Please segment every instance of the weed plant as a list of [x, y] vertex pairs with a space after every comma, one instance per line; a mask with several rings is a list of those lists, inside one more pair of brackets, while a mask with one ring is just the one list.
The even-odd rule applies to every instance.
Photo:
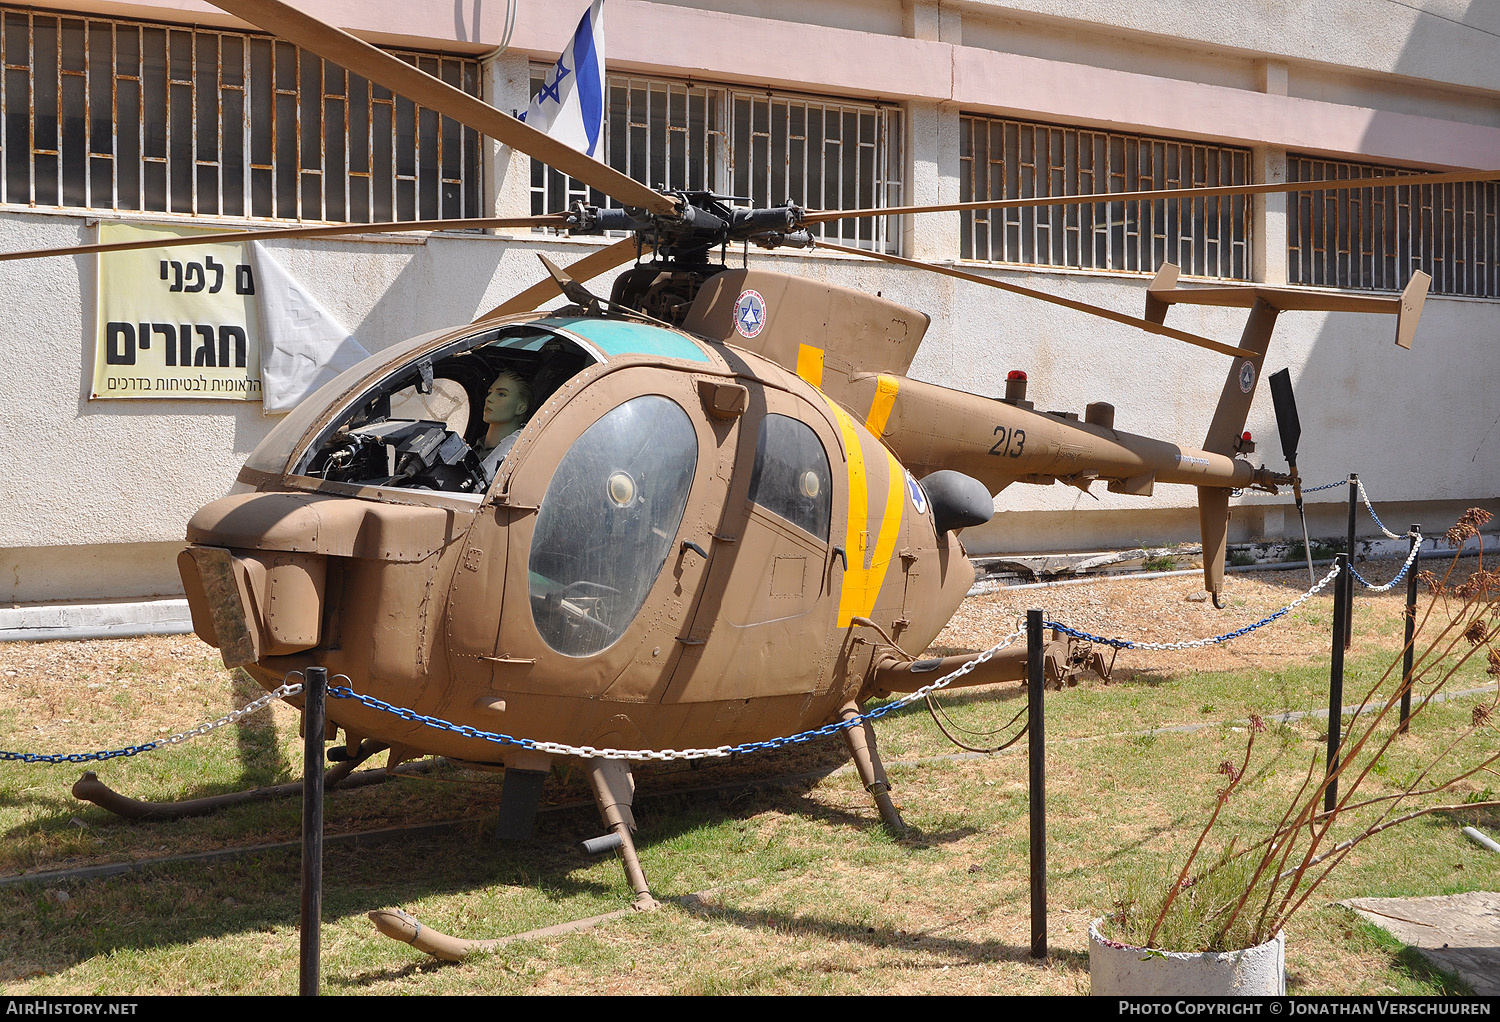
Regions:
[[[1404, 649], [1366, 690], [1356, 712], [1342, 728], [1329, 769], [1319, 778], [1320, 753], [1310, 757], [1301, 783], [1266, 835], [1249, 843], [1237, 834], [1203, 867], [1205, 848], [1224, 810], [1245, 780], [1264, 721], [1252, 715], [1242, 758], [1222, 761], [1217, 771], [1227, 779], [1182, 866], [1163, 883], [1127, 883], [1106, 924], [1107, 936], [1136, 946], [1183, 952], [1228, 951], [1262, 944], [1284, 928], [1356, 846], [1389, 829], [1429, 815], [1499, 805], [1489, 787], [1457, 798], [1455, 786], [1492, 772], [1500, 760], [1499, 691], [1451, 730], [1417, 762], [1398, 762], [1396, 743], [1406, 728], [1394, 726], [1404, 686], [1391, 683], [1402, 676]], [[1412, 707], [1408, 723], [1428, 715], [1442, 692], [1471, 658], [1485, 661], [1488, 675], [1500, 677], [1500, 653], [1491, 642], [1500, 636], [1500, 573], [1485, 571], [1481, 550], [1479, 568], [1463, 582], [1454, 582], [1457, 553], [1443, 576], [1422, 572], [1431, 597], [1413, 636]], [[1470, 509], [1446, 535], [1455, 551], [1492, 517], [1482, 509]], [[1383, 793], [1371, 793], [1378, 779], [1386, 780]]]

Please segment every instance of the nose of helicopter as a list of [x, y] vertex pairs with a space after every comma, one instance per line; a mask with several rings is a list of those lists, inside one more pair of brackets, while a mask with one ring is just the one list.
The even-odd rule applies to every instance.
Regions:
[[220, 649], [227, 667], [314, 649], [323, 641], [329, 564], [333, 558], [397, 564], [420, 563], [452, 539], [452, 512], [443, 508], [399, 505], [304, 492], [259, 492], [229, 496], [204, 506], [190, 520], [187, 531], [188, 546], [179, 556], [178, 564], [197, 634]]

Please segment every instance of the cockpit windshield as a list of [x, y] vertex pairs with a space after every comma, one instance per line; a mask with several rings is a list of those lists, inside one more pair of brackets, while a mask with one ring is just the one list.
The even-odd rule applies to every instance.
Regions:
[[486, 489], [532, 413], [571, 377], [604, 360], [604, 354], [540, 322], [486, 331], [461, 340], [404, 365], [365, 391], [296, 460], [293, 473], [361, 485], [482, 494]]

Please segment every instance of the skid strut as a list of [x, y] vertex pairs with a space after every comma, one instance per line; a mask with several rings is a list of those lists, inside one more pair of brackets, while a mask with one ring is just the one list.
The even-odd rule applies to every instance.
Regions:
[[[889, 793], [890, 785], [877, 751], [875, 733], [867, 720], [859, 724], [845, 728], [843, 733], [849, 746], [864, 787], [873, 797], [886, 826], [897, 833], [907, 828]], [[851, 703], [840, 709], [840, 721], [861, 715], [857, 704]]]
[[618, 848], [628, 880], [635, 894], [634, 907], [645, 910], [655, 909], [658, 905], [649, 888], [632, 839], [635, 823], [631, 807], [634, 789], [634, 780], [627, 762], [619, 760], [590, 759], [585, 765], [601, 816], [611, 835], [619, 840]]

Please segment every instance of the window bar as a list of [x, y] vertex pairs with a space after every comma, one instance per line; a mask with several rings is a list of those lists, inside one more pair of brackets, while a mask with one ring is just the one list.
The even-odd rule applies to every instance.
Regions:
[[268, 53], [266, 73], [269, 78], [270, 106], [268, 131], [269, 135], [268, 147], [270, 155], [265, 168], [268, 174], [270, 211], [271, 218], [280, 218], [280, 186], [277, 171], [280, 142], [280, 96], [282, 92], [279, 85], [278, 68], [278, 47], [273, 39], [268, 45]]
[[191, 149], [191, 157], [188, 168], [190, 212], [195, 215], [199, 213], [198, 180], [198, 86], [196, 34], [192, 29], [188, 29], [188, 47], [193, 59], [187, 71], [188, 98], [190, 113], [190, 127], [189, 142]]
[[54, 197], [56, 205], [62, 205], [64, 198], [64, 186], [62, 142], [63, 114], [63, 68], [64, 64], [62, 48], [63, 34], [62, 18], [55, 18], [54, 23], [54, 64], [55, 86], [54, 101], [55, 105], [53, 150], [49, 155], [55, 156], [56, 172], [56, 189]]
[[[318, 131], [318, 149], [315, 168], [302, 169], [299, 162], [299, 198], [305, 192], [307, 176], [314, 176], [317, 180], [317, 215], [315, 219], [319, 221], [327, 221], [326, 168], [326, 151], [327, 125], [326, 112], [327, 98], [324, 77], [327, 61], [319, 57], [312, 59], [316, 80], [315, 96], [310, 97], [310, 103], [317, 109], [302, 111], [298, 123], [308, 117], [315, 117]], [[307, 92], [299, 75], [299, 94]], [[301, 134], [299, 129], [299, 144]]]
[[[171, 185], [181, 177], [181, 168], [174, 159], [171, 140], [171, 109], [174, 86], [187, 86], [187, 120], [189, 127], [187, 143], [192, 151], [192, 159], [198, 158], [198, 105], [192, 68], [187, 69], [187, 80], [179, 80], [172, 58], [172, 33], [184, 31], [180, 29], [167, 29], [166, 34], [166, 144], [166, 209], [173, 213], [181, 213], [177, 208], [177, 192]], [[195, 214], [198, 195], [198, 170], [190, 160], [187, 164], [187, 212]], [[189, 31], [189, 51], [192, 46], [192, 36]]]
[[119, 209], [119, 182], [120, 166], [119, 143], [119, 83], [121, 79], [119, 64], [119, 49], [118, 42], [119, 24], [111, 22], [109, 27], [110, 41], [110, 58], [109, 67], [110, 89], [110, 113], [111, 135], [110, 145], [111, 161], [110, 187], [111, 191], [111, 209]]
[[421, 186], [422, 158], [422, 108], [411, 100], [411, 116], [413, 159], [411, 219], [419, 220], [423, 217]]
[[391, 203], [390, 220], [401, 220], [399, 213], [400, 205], [400, 191], [399, 182], [403, 179], [400, 173], [398, 114], [399, 99], [392, 91], [390, 103], [391, 108], [390, 119], [391, 143], [390, 157], [391, 189]]
[[[462, 172], [467, 165], [467, 138], [465, 128], [461, 125], [456, 125], [457, 136], [458, 160], [457, 165], [459, 169], [457, 178], [453, 181], [443, 183], [455, 183], [457, 187], [458, 208], [460, 215], [467, 216], [469, 207], [466, 198], [465, 176]], [[460, 89], [469, 84], [465, 70], [459, 66]]]
[[[854, 173], [854, 183], [855, 201], [860, 207], [873, 206], [874, 192], [873, 187], [864, 181], [865, 155], [872, 147], [866, 144], [864, 137], [864, 129], [865, 117], [857, 111], [852, 111], [844, 115], [847, 122], [851, 117], [855, 132]], [[873, 244], [874, 234], [874, 220], [861, 218], [853, 231], [856, 247], [863, 241]], [[867, 194], [871, 197], [868, 203], [864, 200]]]
[[108, 39], [109, 53], [107, 73], [109, 92], [109, 122], [110, 126], [109, 151], [106, 158], [109, 166], [109, 209], [119, 209], [119, 181], [120, 167], [118, 106], [119, 72], [118, 27], [114, 22], [108, 22]]
[[137, 120], [137, 183], [136, 210], [146, 209], [146, 172], [145, 119], [144, 112], [146, 105], [144, 64], [146, 47], [144, 26], [136, 26], [136, 70], [137, 106], [142, 114]]
[[[436, 178], [435, 201], [437, 206], [431, 211], [434, 218], [441, 218], [444, 214], [443, 198], [444, 148], [445, 133], [441, 114], [434, 110], [431, 114], [435, 128], [435, 143], [433, 158], [435, 163], [434, 174]], [[443, 74], [442, 60], [438, 59], [432, 62], [437, 66], [430, 73], [441, 79]], [[426, 215], [418, 206], [418, 219]]]
[[343, 214], [341, 219], [347, 222], [352, 219], [353, 209], [351, 180], [353, 167], [352, 160], [351, 132], [353, 123], [351, 115], [352, 91], [350, 85], [351, 73], [346, 69], [341, 69], [340, 83], [343, 97], [342, 106], [343, 112], [344, 156], [343, 179]]
[[8, 127], [9, 123], [8, 114], [9, 105], [8, 82], [10, 65], [6, 59], [9, 27], [9, 19], [6, 12], [0, 10], [0, 202], [10, 202], [8, 172], [9, 156]]
[[88, 21], [84, 20], [80, 22], [82, 29], [82, 72], [74, 72], [83, 78], [83, 88], [84, 120], [82, 164], [83, 168], [83, 190], [85, 207], [92, 207], [93, 149], [92, 84], [90, 74], [92, 63], [90, 48], [91, 34]]
[[242, 40], [241, 51], [241, 168], [242, 215], [247, 217], [254, 216], [253, 199], [254, 164], [252, 142], [252, 103], [253, 67], [251, 38], [247, 37]]
[[[34, 112], [36, 95], [35, 76], [36, 61], [35, 56], [35, 40], [34, 13], [27, 11], [28, 48], [28, 65], [27, 69], [28, 97], [29, 104]], [[30, 154], [28, 158], [29, 184], [28, 201], [34, 206], [36, 195], [36, 119], [33, 115], [29, 120], [28, 133]]]
[[[215, 136], [215, 161], [203, 161], [214, 168], [216, 188], [214, 215], [224, 216], [226, 206], [224, 194], [224, 165], [225, 143], [224, 120], [224, 94], [226, 87], [223, 76], [224, 59], [223, 50], [223, 36], [218, 33], [212, 33], [213, 46], [215, 59], [213, 101], [214, 105], [213, 127]], [[201, 159], [201, 154], [195, 153], [195, 158]]]
[[[348, 220], [347, 215], [329, 216], [331, 200], [329, 193], [329, 172], [327, 150], [327, 142], [331, 126], [341, 131], [344, 142], [345, 158], [347, 162], [347, 110], [342, 121], [329, 117], [329, 104], [340, 100], [338, 92], [329, 90], [329, 78], [331, 69], [338, 66], [323, 59], [319, 67], [318, 84], [320, 127], [320, 201], [323, 220]], [[344, 192], [344, 202], [347, 207], [347, 183]], [[344, 215], [348, 210], [342, 209], [334, 211]], [[347, 172], [343, 180], [347, 182]]]
[[365, 172], [352, 171], [350, 176], [357, 177], [363, 176], [366, 195], [366, 206], [367, 214], [372, 220], [377, 219], [374, 190], [375, 164], [374, 127], [375, 86], [367, 80], [363, 90], [365, 99], [365, 129], [366, 137], [365, 160]]
[[[378, 86], [373, 82], [367, 81], [366, 87], [367, 99], [368, 170], [367, 187], [370, 215], [375, 219], [381, 219], [376, 215], [377, 205], [375, 183], [377, 170], [375, 140], [375, 108], [379, 105], [384, 105], [384, 101], [377, 98], [376, 93]], [[394, 123], [394, 107], [392, 103], [391, 118]], [[394, 181], [392, 187], [394, 191]]]

